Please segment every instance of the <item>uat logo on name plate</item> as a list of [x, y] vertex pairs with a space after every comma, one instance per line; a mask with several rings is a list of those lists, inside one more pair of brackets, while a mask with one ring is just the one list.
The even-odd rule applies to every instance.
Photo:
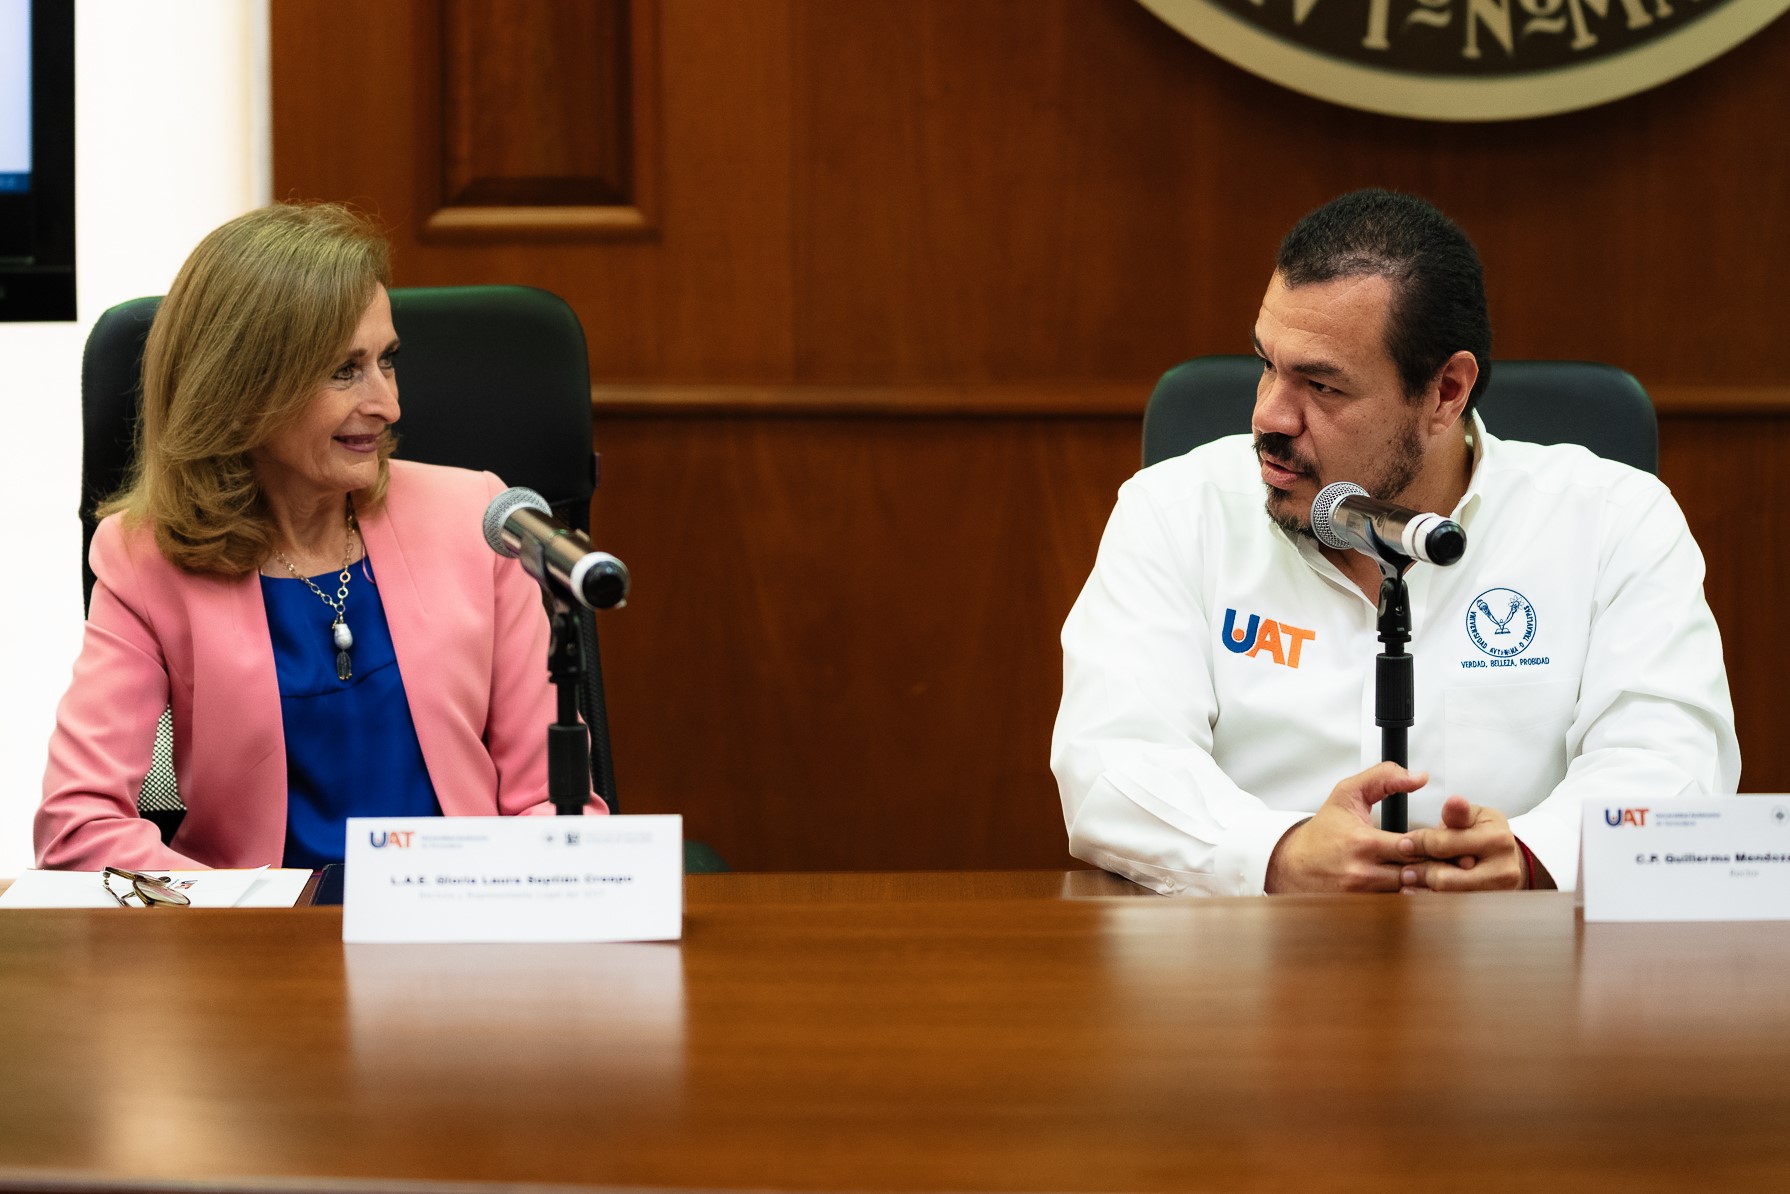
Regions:
[[1488, 121], [1542, 116], [1601, 104], [1657, 86], [1723, 54], [1790, 9], [1790, 0], [1139, 0], [1144, 6], [1190, 39], [1245, 70], [1315, 98], [1379, 113], [1442, 121]]

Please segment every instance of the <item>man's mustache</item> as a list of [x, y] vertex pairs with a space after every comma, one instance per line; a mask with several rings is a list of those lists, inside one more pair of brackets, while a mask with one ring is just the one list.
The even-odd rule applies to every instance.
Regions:
[[1257, 433], [1252, 442], [1257, 455], [1270, 457], [1284, 467], [1303, 475], [1311, 475], [1316, 472], [1312, 462], [1296, 454], [1291, 437], [1280, 433]]

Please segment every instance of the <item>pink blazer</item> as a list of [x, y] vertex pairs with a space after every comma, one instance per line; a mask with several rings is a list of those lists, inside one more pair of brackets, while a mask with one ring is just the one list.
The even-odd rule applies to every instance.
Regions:
[[[97, 580], [73, 681], [58, 709], [35, 832], [38, 866], [58, 869], [240, 867], [280, 864], [285, 844], [287, 771], [280, 701], [261, 587], [256, 575], [228, 578], [184, 573], [160, 555], [149, 527], [126, 529], [116, 515], [101, 522], [89, 553]], [[372, 562], [423, 757], [445, 815], [547, 814], [545, 732], [556, 711], [545, 664], [549, 630], [536, 583], [516, 563], [493, 554], [481, 536], [482, 511], [504, 484], [492, 475], [393, 460], [387, 502], [359, 525]], [[135, 799], [150, 762], [156, 723], [172, 705], [174, 765], [188, 813], [170, 848], [137, 812]], [[606, 811], [593, 795], [591, 811]]]

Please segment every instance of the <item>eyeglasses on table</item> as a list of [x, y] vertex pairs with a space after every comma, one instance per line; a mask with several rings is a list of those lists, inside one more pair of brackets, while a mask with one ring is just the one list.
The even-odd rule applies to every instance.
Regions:
[[[102, 882], [108, 895], [121, 907], [154, 907], [159, 906], [182, 907], [191, 905], [188, 896], [172, 887], [168, 876], [153, 876], [106, 865], [102, 872]], [[114, 878], [127, 882], [130, 887], [121, 895], [113, 886]]]

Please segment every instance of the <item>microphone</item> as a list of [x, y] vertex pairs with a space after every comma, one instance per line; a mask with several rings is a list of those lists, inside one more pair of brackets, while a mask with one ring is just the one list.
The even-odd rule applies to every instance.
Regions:
[[1314, 499], [1310, 517], [1312, 531], [1324, 545], [1340, 550], [1353, 549], [1388, 564], [1401, 565], [1413, 559], [1444, 566], [1456, 563], [1466, 549], [1466, 536], [1460, 524], [1433, 513], [1416, 512], [1371, 497], [1361, 486], [1348, 482], [1338, 482], [1325, 486]]
[[550, 505], [539, 493], [524, 487], [510, 487], [492, 499], [483, 517], [484, 540], [502, 557], [519, 558], [523, 567], [556, 596], [571, 600], [595, 611], [625, 604], [629, 583], [627, 566], [610, 554], [594, 550], [587, 536], [554, 518]]

